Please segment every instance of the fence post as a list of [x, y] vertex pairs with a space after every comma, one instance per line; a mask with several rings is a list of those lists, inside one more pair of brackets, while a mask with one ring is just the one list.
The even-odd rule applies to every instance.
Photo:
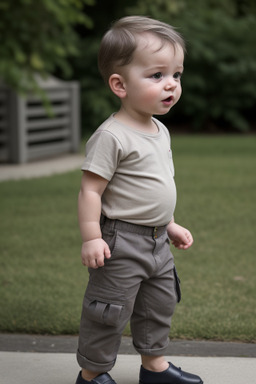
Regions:
[[77, 82], [73, 82], [70, 84], [71, 98], [70, 96], [71, 116], [71, 125], [73, 128], [71, 131], [71, 152], [75, 152], [79, 150], [80, 138], [80, 104], [79, 89], [79, 85]]
[[6, 88], [5, 87], [1, 89], [0, 90], [0, 161], [5, 161], [9, 160], [10, 154], [10, 139], [8, 134], [9, 130], [9, 124], [8, 118], [9, 120], [8, 107], [8, 102], [9, 96]]
[[11, 162], [18, 163], [25, 163], [27, 160], [27, 142], [26, 119], [26, 99], [23, 97], [12, 91], [10, 93], [10, 128], [11, 126], [10, 133], [10, 138], [11, 148], [10, 152], [11, 156]]

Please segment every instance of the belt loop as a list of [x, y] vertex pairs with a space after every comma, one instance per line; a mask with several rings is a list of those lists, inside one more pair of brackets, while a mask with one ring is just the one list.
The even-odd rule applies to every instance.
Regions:
[[157, 239], [158, 235], [157, 234], [158, 227], [156, 225], [153, 230], [153, 238], [156, 239]]
[[116, 224], [116, 219], [111, 219], [111, 229], [114, 230], [115, 230]]

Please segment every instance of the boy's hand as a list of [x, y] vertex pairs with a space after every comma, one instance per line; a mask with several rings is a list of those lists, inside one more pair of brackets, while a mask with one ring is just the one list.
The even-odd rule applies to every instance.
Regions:
[[107, 258], [107, 259], [111, 257], [111, 254], [108, 246], [106, 242], [101, 238], [97, 238], [92, 240], [87, 241], [82, 244], [81, 254], [82, 264], [88, 267], [96, 269], [100, 267], [104, 266], [104, 259]]
[[174, 222], [170, 222], [167, 228], [167, 232], [170, 239], [172, 243], [176, 248], [185, 250], [189, 248], [193, 243], [193, 238], [189, 230], [179, 225]]

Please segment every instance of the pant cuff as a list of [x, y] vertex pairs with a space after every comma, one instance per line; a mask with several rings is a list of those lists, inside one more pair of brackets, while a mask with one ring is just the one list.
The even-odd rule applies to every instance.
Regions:
[[99, 363], [91, 361], [84, 356], [77, 350], [77, 361], [80, 367], [86, 369], [90, 370], [94, 372], [107, 372], [111, 370], [115, 364], [116, 360], [116, 359], [111, 362], [103, 363]]
[[162, 356], [166, 350], [169, 344], [169, 340], [168, 340], [165, 346], [160, 348], [139, 348], [133, 343], [135, 349], [140, 355], [155, 356]]

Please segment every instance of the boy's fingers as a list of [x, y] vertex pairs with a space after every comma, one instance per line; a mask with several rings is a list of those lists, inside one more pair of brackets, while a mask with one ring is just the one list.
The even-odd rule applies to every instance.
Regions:
[[90, 268], [95, 269], [99, 268], [98, 267], [98, 264], [96, 259], [94, 260], [90, 260], [88, 264], [86, 263], [85, 265]]
[[111, 253], [109, 247], [106, 245], [104, 252], [105, 259], [106, 257], [107, 259], [111, 257]]

